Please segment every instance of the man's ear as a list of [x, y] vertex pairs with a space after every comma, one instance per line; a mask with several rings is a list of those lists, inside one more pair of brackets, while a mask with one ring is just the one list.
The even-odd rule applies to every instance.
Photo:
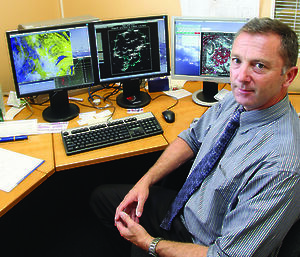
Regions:
[[289, 86], [293, 81], [297, 75], [298, 71], [298, 67], [296, 66], [292, 66], [294, 67], [289, 68], [286, 72], [284, 76], [285, 76], [285, 80], [283, 84], [283, 87], [289, 87]]

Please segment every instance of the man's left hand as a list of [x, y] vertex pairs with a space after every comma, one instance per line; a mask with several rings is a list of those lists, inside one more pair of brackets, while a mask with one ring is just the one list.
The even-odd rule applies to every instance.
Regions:
[[120, 219], [115, 223], [122, 237], [123, 237], [139, 247], [147, 251], [151, 242], [154, 238], [150, 236], [146, 230], [139, 224], [132, 220], [128, 214], [124, 212], [120, 212]]

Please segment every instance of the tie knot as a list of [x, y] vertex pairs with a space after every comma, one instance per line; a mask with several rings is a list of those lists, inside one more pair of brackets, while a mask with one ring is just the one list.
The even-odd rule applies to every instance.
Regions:
[[239, 123], [240, 118], [240, 114], [244, 111], [244, 108], [243, 107], [239, 107], [234, 113], [231, 119], [231, 122]]

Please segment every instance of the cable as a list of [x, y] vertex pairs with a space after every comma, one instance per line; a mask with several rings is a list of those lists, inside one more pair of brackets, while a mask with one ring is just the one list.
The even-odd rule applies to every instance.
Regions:
[[34, 113], [33, 109], [30, 104], [26, 99], [27, 98], [22, 98], [22, 100], [26, 103], [23, 103], [27, 106], [25, 107], [28, 107], [31, 113], [25, 118], [24, 119], [26, 120], [30, 118], [33, 114]]
[[117, 94], [123, 87], [122, 84], [123, 86], [122, 82], [120, 85], [116, 85], [115, 82], [113, 85], [109, 85], [105, 88], [108, 89], [113, 89], [113, 91], [104, 95], [104, 98], [105, 100], [112, 96]]
[[[93, 108], [97, 109], [102, 110], [106, 109], [111, 108], [113, 109], [112, 113], [108, 119], [111, 119], [113, 115], [115, 112], [116, 107], [115, 107], [110, 99], [107, 98], [109, 97], [104, 97], [97, 94], [95, 93], [106, 88], [108, 88], [108, 85], [101, 85], [101, 87], [99, 88], [97, 88], [92, 91], [91, 92], [91, 87], [88, 88], [88, 95], [89, 93], [88, 100], [90, 104], [91, 104]], [[109, 104], [105, 106], [98, 106], [102, 103], [101, 102], [105, 103], [108, 102]], [[99, 99], [99, 103], [95, 102], [98, 98]], [[84, 106], [88, 106], [87, 105], [81, 104], [82, 103], [77, 103]]]
[[179, 100], [176, 98], [172, 96], [164, 94], [160, 94], [162, 95], [159, 95], [151, 99], [153, 101], [160, 97], [164, 96], [169, 97], [170, 97], [175, 100], [177, 101], [174, 103], [174, 104], [167, 108], [167, 110], [169, 110], [176, 106], [178, 104]]

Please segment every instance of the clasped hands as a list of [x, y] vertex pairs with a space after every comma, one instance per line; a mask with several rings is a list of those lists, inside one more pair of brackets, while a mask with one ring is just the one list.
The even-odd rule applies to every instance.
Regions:
[[149, 245], [153, 239], [153, 237], [149, 235], [147, 231], [139, 224], [139, 219], [142, 214], [144, 205], [148, 197], [149, 193], [149, 189], [141, 184], [136, 184], [129, 192], [125, 197], [116, 210], [115, 219], [115, 225], [119, 231], [122, 237], [123, 237], [144, 250], [148, 250]]
[[[145, 186], [145, 184], [138, 182], [129, 192], [125, 197], [118, 207], [116, 211], [115, 218], [115, 224], [120, 233], [123, 237], [144, 250], [148, 251], [150, 244], [154, 238], [139, 224], [139, 220], [143, 212], [143, 208], [149, 194], [149, 186]], [[192, 257], [194, 256], [201, 257], [207, 256], [208, 247], [196, 244], [190, 243], [173, 242], [164, 240], [165, 243], [163, 253], [161, 253], [161, 256], [188, 256]]]

